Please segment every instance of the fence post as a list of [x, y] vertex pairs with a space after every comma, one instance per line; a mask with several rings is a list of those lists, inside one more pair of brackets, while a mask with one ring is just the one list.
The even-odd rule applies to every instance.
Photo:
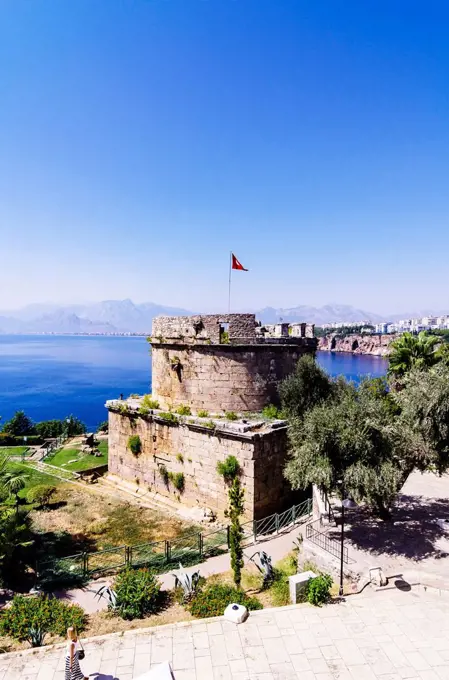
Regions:
[[276, 512], [275, 519], [276, 533], [279, 533], [279, 516]]
[[292, 523], [295, 524], [296, 522], [296, 505], [293, 505], [292, 510]]
[[258, 541], [257, 540], [257, 520], [253, 520], [253, 530], [254, 542]]
[[227, 525], [227, 545], [229, 549], [230, 547], [230, 527], [231, 526]]
[[125, 546], [125, 566], [130, 566], [131, 560], [131, 552], [132, 548], [128, 546]]
[[88, 572], [88, 554], [87, 552], [83, 552], [83, 576], [87, 576]]
[[199, 554], [201, 560], [203, 556], [203, 537], [202, 533], [199, 533], [198, 538], [199, 536]]
[[167, 539], [165, 542], [165, 558], [166, 562], [169, 562], [170, 560], [170, 543]]

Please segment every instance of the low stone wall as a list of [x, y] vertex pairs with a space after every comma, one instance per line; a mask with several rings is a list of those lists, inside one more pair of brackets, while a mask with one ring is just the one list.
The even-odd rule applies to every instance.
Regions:
[[[212, 430], [198, 424], [185, 422], [176, 424], [166, 422], [155, 413], [147, 416], [123, 414], [109, 410], [109, 472], [153, 491], [180, 501], [189, 506], [209, 507], [221, 518], [228, 506], [228, 488], [221, 476], [217, 473], [217, 463], [232, 455], [238, 459], [242, 472], [242, 484], [245, 488], [245, 515], [247, 519], [258, 519], [291, 506], [297, 499], [298, 494], [292, 491], [283, 475], [287, 448], [286, 426], [275, 429], [266, 428], [266, 432], [233, 432], [228, 428]], [[161, 472], [165, 468], [168, 472], [184, 474], [185, 487], [182, 493], [175, 489], [172, 482], [166, 483]], [[142, 447], [141, 453], [134, 455], [128, 447], [128, 440], [131, 435], [139, 435]]]

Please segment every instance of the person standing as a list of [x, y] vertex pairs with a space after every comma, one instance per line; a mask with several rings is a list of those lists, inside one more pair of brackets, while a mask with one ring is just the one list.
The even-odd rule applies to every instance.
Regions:
[[89, 680], [82, 672], [79, 663], [79, 649], [78, 638], [76, 630], [73, 626], [67, 629], [67, 644], [65, 670], [65, 680]]

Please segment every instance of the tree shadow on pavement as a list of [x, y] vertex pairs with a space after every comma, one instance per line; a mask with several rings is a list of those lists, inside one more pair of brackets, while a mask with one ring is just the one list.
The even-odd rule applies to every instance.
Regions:
[[[430, 557], [438, 559], [449, 557], [449, 523], [447, 531], [437, 520], [449, 521], [449, 498], [431, 499], [421, 496], [401, 495], [392, 511], [392, 517], [390, 521], [383, 521], [373, 515], [369, 509], [363, 506], [347, 513], [345, 532], [345, 540], [352, 543], [354, 547], [368, 552], [374, 555], [386, 554], [396, 556], [401, 556], [414, 560], [419, 560]], [[341, 528], [337, 527], [328, 533], [334, 539], [339, 540]], [[441, 540], [442, 546], [435, 545]], [[447, 548], [443, 545], [447, 541]]]

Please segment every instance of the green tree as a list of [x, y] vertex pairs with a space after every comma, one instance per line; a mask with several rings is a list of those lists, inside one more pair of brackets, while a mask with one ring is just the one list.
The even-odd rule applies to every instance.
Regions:
[[390, 344], [389, 365], [388, 374], [396, 378], [400, 378], [413, 368], [421, 369], [430, 367], [436, 364], [439, 360], [437, 349], [441, 342], [439, 338], [423, 331], [416, 335], [409, 333], [404, 333]]
[[9, 421], [5, 422], [2, 429], [2, 433], [13, 436], [22, 437], [28, 435], [34, 434], [35, 430], [34, 422], [26, 415], [24, 411], [17, 411]]
[[230, 545], [231, 567], [233, 571], [234, 581], [237, 587], [240, 587], [241, 581], [241, 571], [244, 565], [242, 540], [243, 542], [243, 532], [240, 520], [244, 510], [244, 490], [241, 486], [240, 478], [236, 476], [229, 491], [229, 515], [231, 523], [229, 533]]
[[282, 410], [290, 419], [295, 418], [302, 418], [307, 411], [315, 405], [327, 399], [330, 395], [334, 388], [333, 382], [328, 375], [316, 362], [313, 356], [309, 355], [304, 355], [298, 362], [294, 373], [283, 381], [280, 386], [279, 390], [282, 406]]
[[72, 415], [71, 415], [64, 419], [65, 425], [65, 430], [64, 430], [69, 437], [80, 435], [86, 433], [87, 429], [86, 425], [78, 418]]
[[43, 438], [54, 438], [58, 437], [64, 433], [66, 428], [64, 421], [55, 419], [52, 420], [42, 421], [36, 424], [35, 429], [37, 434]]
[[341, 381], [336, 385], [332, 397], [308, 410], [305, 415], [303, 421], [293, 420], [289, 432], [291, 446], [290, 459], [285, 469], [285, 473], [293, 488], [306, 488], [311, 484], [316, 484], [330, 492], [341, 495], [343, 490], [357, 501], [364, 501], [373, 506], [381, 517], [386, 519], [389, 515], [388, 508], [400, 487], [403, 479], [400, 456], [403, 449], [402, 441], [394, 426], [394, 417], [387, 401], [368, 388], [358, 389], [352, 384]]
[[22, 572], [23, 561], [22, 558], [23, 549], [32, 544], [31, 538], [30, 521], [26, 513], [16, 512], [11, 508], [3, 507], [0, 510], [0, 584], [7, 586], [14, 584], [14, 581], [18, 581], [19, 577]]
[[421, 471], [432, 469], [443, 475], [449, 468], [449, 367], [441, 363], [428, 370], [413, 369], [405, 377], [403, 383], [403, 389], [395, 394], [395, 398], [401, 410], [399, 424], [407, 441], [407, 455], [405, 469], [405, 474], [409, 474], [415, 468]]

